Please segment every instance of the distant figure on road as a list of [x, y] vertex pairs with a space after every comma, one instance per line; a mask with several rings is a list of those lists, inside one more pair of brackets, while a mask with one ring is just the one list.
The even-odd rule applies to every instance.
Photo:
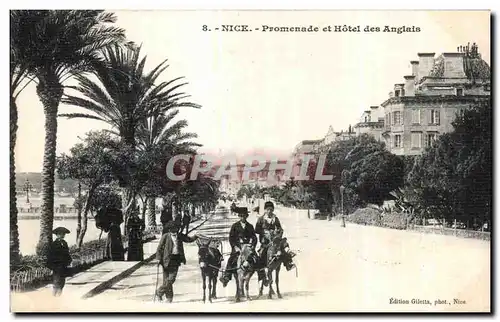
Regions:
[[173, 216], [171, 206], [167, 206], [161, 210], [160, 221], [163, 226], [165, 226], [167, 222], [171, 221], [173, 220]]
[[162, 266], [163, 272], [163, 283], [156, 291], [155, 296], [161, 300], [165, 294], [168, 303], [172, 303], [174, 294], [173, 288], [179, 268], [181, 264], [186, 264], [186, 260], [184, 252], [183, 242], [193, 242], [198, 238], [195, 234], [192, 238], [179, 232], [180, 228], [178, 221], [168, 221], [164, 227], [165, 232], [160, 239], [156, 254], [159, 266]]
[[191, 222], [192, 219], [190, 215], [187, 212], [183, 214], [182, 220], [182, 225], [181, 232], [186, 231], [186, 235], [187, 234], [189, 230], [189, 226]]
[[127, 228], [128, 232], [128, 242], [127, 261], [141, 261], [144, 259], [143, 246], [143, 222], [138, 215], [138, 211], [134, 211], [131, 215], [128, 220]]
[[68, 273], [68, 267], [72, 260], [67, 242], [64, 239], [65, 235], [71, 232], [63, 227], [58, 227], [52, 231], [57, 237], [51, 244], [48, 255], [47, 260], [47, 267], [53, 271], [53, 296], [60, 296], [65, 285], [65, 280]]

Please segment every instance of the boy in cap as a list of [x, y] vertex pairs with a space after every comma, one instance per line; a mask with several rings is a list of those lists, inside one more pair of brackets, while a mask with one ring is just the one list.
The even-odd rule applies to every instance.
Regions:
[[158, 265], [163, 267], [163, 284], [156, 291], [156, 297], [162, 300], [164, 294], [167, 298], [167, 302], [171, 303], [174, 295], [173, 290], [173, 285], [175, 282], [178, 271], [181, 264], [186, 264], [186, 260], [184, 252], [183, 242], [192, 243], [198, 238], [195, 234], [192, 238], [185, 234], [179, 233], [180, 225], [177, 221], [168, 221], [163, 228], [163, 234], [159, 242], [156, 254], [156, 258], [158, 259]]
[[67, 275], [68, 271], [68, 267], [72, 260], [67, 242], [64, 239], [66, 234], [70, 233], [70, 231], [63, 227], [58, 227], [52, 231], [56, 235], [56, 239], [51, 243], [47, 259], [47, 267], [53, 271], [53, 296], [60, 296], [65, 285], [65, 279]]
[[255, 249], [257, 243], [257, 239], [254, 228], [247, 220], [249, 213], [247, 208], [242, 208], [238, 213], [240, 220], [232, 225], [230, 230], [229, 237], [229, 242], [231, 246], [232, 250], [230, 256], [226, 265], [224, 273], [220, 280], [224, 287], [226, 287], [232, 276], [234, 272], [234, 269], [237, 265], [237, 260], [239, 255], [241, 251], [242, 244], [252, 244]]
[[[264, 209], [265, 213], [257, 221], [255, 230], [259, 237], [261, 245], [260, 253], [261, 258], [264, 259], [266, 258], [267, 249], [269, 245], [270, 241], [267, 236], [272, 232], [282, 235], [283, 233], [283, 229], [280, 222], [278, 218], [274, 213], [274, 205], [271, 201], [267, 201], [264, 205]], [[296, 255], [290, 251], [288, 243], [284, 237], [285, 241], [283, 244], [282, 253], [281, 255], [284, 265], [288, 272], [296, 266], [291, 259]], [[259, 275], [259, 279], [261, 279], [262, 275]]]

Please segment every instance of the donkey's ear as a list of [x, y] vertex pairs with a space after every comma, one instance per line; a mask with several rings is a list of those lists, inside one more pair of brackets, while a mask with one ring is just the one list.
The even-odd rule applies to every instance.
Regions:
[[201, 246], [201, 242], [198, 238], [195, 242], [196, 242], [197, 246]]

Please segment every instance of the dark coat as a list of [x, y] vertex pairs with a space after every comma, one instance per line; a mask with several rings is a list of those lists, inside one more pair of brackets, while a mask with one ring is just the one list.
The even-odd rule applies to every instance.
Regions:
[[259, 217], [256, 224], [255, 231], [259, 236], [259, 241], [262, 243], [266, 243], [269, 241], [265, 240], [265, 232], [271, 230], [276, 230], [282, 232], [283, 232], [283, 229], [279, 220], [275, 215], [274, 221], [272, 224], [265, 220], [265, 215], [264, 215], [260, 217]]
[[230, 230], [229, 237], [229, 242], [232, 248], [232, 252], [235, 252], [235, 247], [241, 248], [242, 243], [250, 243], [255, 247], [257, 243], [257, 239], [253, 225], [247, 222], [244, 230], [240, 222], [238, 221], [232, 225]]
[[51, 244], [47, 259], [47, 267], [52, 270], [56, 270], [65, 269], [69, 266], [72, 260], [67, 242], [62, 239], [55, 239]]
[[[159, 242], [156, 254], [156, 258], [162, 265], [165, 269], [169, 265], [173, 249], [174, 244], [171, 238], [168, 233], [163, 234]], [[188, 242], [186, 243], [194, 242], [197, 238], [186, 236], [188, 235], [178, 233], [177, 236], [179, 251], [180, 263], [186, 264], [186, 260], [184, 252], [183, 242]]]
[[106, 246], [106, 257], [114, 261], [124, 261], [124, 254], [125, 252], [122, 240], [120, 227], [117, 225], [111, 225], [108, 234]]

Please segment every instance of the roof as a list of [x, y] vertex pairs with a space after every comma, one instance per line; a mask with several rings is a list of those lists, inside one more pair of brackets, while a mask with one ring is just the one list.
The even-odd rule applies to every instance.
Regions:
[[[484, 60], [479, 57], [474, 57], [462, 56], [462, 63], [464, 64], [464, 68], [465, 76], [469, 79], [491, 79], [491, 72], [490, 67]], [[444, 55], [440, 55], [439, 57], [435, 59], [434, 65], [429, 74], [429, 76], [434, 77], [444, 78], [445, 66], [445, 59]]]
[[301, 143], [304, 145], [308, 145], [321, 143], [323, 140], [324, 139], [320, 139], [316, 140], [303, 140]]

